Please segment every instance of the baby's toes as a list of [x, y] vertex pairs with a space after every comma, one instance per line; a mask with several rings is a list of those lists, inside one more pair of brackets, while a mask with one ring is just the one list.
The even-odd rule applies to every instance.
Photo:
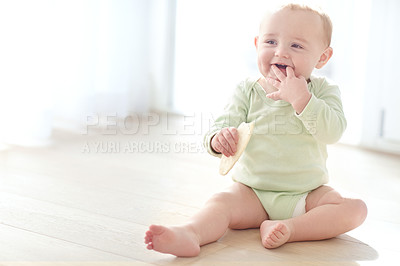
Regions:
[[272, 235], [275, 237], [277, 238], [275, 239], [279, 239], [283, 237], [283, 236], [282, 232], [278, 231], [274, 231]]
[[273, 233], [272, 233], [269, 238], [273, 241], [271, 242], [277, 242], [279, 238]]
[[263, 245], [268, 248], [268, 247], [272, 247], [273, 243], [274, 243], [272, 239], [270, 237], [266, 237], [263, 242]]
[[147, 244], [151, 242], [152, 238], [149, 236], [145, 236], [144, 240], [145, 238], [145, 244]]

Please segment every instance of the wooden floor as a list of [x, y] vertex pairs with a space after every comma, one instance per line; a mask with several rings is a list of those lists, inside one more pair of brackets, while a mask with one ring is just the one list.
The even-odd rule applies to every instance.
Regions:
[[349, 233], [330, 240], [313, 242], [291, 243], [274, 250], [266, 250], [261, 246], [258, 230], [229, 231], [217, 242], [203, 247], [200, 256], [193, 258], [179, 258], [146, 250], [143, 240], [145, 231], [150, 223], [169, 224], [180, 223], [196, 212], [211, 195], [219, 191], [231, 183], [230, 177], [218, 176], [218, 159], [207, 155], [201, 146], [202, 135], [172, 134], [155, 130], [147, 134], [111, 134], [93, 130], [87, 134], [56, 131], [51, 145], [37, 148], [3, 147], [0, 151], [0, 265], [397, 265], [400, 252], [400, 157], [371, 152], [341, 145], [330, 146], [329, 167], [332, 185], [346, 196], [359, 197], [365, 200], [369, 208], [369, 216], [361, 227]]

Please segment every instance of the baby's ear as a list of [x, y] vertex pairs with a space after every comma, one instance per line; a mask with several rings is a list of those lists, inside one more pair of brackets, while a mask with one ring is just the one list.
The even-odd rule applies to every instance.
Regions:
[[254, 43], [257, 50], [258, 48], [258, 38], [260, 37], [256, 36], [254, 39]]
[[332, 56], [333, 52], [333, 49], [330, 47], [328, 47], [323, 53], [320, 57], [320, 58], [316, 66], [314, 66], [318, 69], [321, 69], [329, 60]]

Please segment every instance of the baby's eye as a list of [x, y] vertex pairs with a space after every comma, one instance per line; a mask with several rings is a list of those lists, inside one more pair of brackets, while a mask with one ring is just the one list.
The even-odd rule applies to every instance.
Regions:
[[270, 45], [275, 45], [278, 43], [276, 41], [272, 40], [268, 40], [264, 43], [266, 43]]
[[301, 45], [297, 44], [292, 44], [293, 49], [294, 48], [301, 49], [303, 48]]

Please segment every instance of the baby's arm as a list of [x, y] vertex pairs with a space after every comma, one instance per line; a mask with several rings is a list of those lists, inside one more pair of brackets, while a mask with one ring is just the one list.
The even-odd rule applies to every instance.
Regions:
[[248, 82], [244, 81], [239, 83], [225, 108], [223, 113], [215, 119], [209, 130], [204, 137], [204, 146], [209, 153], [214, 156], [221, 157], [221, 153], [228, 157], [236, 153], [236, 146], [238, 139], [237, 127], [243, 122], [247, 122], [247, 114], [249, 106], [249, 95]]
[[292, 68], [287, 67], [287, 76], [274, 66], [271, 67], [279, 80], [267, 79], [270, 84], [278, 88], [278, 91], [268, 94], [267, 97], [276, 100], [284, 100], [290, 103], [296, 112], [296, 116], [302, 121], [305, 127], [317, 140], [327, 144], [334, 143], [342, 136], [347, 124], [343, 111], [339, 89], [335, 86], [330, 85], [326, 83], [318, 85], [322, 86], [316, 95], [309, 92], [305, 78], [301, 76], [296, 77]]
[[323, 143], [330, 144], [337, 142], [340, 138], [345, 130], [347, 125], [346, 119], [344, 115], [339, 89], [337, 86], [328, 84], [326, 81], [321, 81], [323, 82], [317, 86], [321, 87], [311, 95], [309, 102], [301, 114], [295, 116], [300, 119], [305, 127], [314, 138]]

